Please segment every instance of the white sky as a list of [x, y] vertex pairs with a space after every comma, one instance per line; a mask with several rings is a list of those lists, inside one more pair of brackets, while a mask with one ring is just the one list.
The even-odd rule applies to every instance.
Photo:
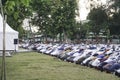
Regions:
[[[86, 20], [86, 18], [89, 12], [90, 6], [88, 2], [88, 0], [79, 0], [79, 4], [78, 2], [79, 6], [78, 4], [79, 8], [79, 17], [77, 17], [78, 21], [81, 20]], [[97, 0], [93, 0], [94, 2], [98, 4], [102, 2], [102, 4], [106, 4], [106, 1], [108, 0], [100, 0], [98, 3]]]

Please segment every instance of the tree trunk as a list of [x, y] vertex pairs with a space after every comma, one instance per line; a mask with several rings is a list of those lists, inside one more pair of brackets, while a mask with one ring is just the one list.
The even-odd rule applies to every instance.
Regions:
[[62, 43], [62, 33], [60, 33], [59, 40], [60, 43]]

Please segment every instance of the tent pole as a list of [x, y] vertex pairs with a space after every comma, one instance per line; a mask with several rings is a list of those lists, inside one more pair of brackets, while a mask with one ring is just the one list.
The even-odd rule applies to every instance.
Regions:
[[4, 15], [3, 10], [2, 1], [0, 0], [0, 2], [1, 14], [4, 20]]
[[6, 53], [5, 48], [5, 34], [6, 22], [6, 17], [5, 15], [5, 20], [3, 20], [3, 48], [2, 61], [2, 68], [1, 73], [2, 71], [1, 76], [1, 80], [6, 80], [6, 65], [5, 56], [6, 58], [5, 53]]
[[[2, 62], [1, 71], [1, 75], [0, 76], [1, 80], [3, 79], [3, 53], [2, 55]], [[0, 5], [1, 15], [3, 18], [3, 10], [2, 5], [2, 1], [0, 0]]]
[[6, 48], [5, 44], [6, 45], [5, 41], [6, 41], [5, 37], [6, 38], [5, 32], [6, 28], [6, 18], [7, 18], [5, 14], [5, 18], [3, 24], [4, 22], [3, 27], [3, 69], [4, 67], [3, 71], [3, 75], [4, 79], [2, 80], [6, 80], [6, 63], [5, 58], [6, 56], [5, 55], [6, 51], [5, 46]]
[[6, 15], [4, 20], [4, 15], [3, 10], [2, 1], [0, 0], [0, 2], [1, 14], [3, 18], [3, 51], [2, 58], [2, 62], [1, 75], [1, 80], [6, 80], [6, 72], [5, 59], [5, 34], [6, 22]]

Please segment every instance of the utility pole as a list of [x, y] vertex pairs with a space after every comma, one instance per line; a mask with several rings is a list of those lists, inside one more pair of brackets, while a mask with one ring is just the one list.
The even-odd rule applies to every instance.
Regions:
[[6, 70], [5, 57], [5, 34], [6, 22], [6, 15], [4, 19], [4, 16], [3, 10], [2, 1], [0, 0], [0, 1], [1, 14], [3, 19], [3, 26], [2, 24], [3, 28], [3, 51], [2, 58], [2, 62], [1, 75], [1, 80], [6, 80]]

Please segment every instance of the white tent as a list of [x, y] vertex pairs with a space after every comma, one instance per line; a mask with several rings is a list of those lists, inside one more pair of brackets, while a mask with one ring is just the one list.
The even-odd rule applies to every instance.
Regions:
[[[5, 45], [6, 43], [5, 48], [5, 50], [18, 50], [18, 44], [14, 42], [16, 41], [14, 40], [18, 40], [18, 35], [19, 33], [11, 28], [6, 22], [5, 37], [6, 35], [5, 40]], [[0, 50], [3, 50], [3, 19], [0, 13]]]

